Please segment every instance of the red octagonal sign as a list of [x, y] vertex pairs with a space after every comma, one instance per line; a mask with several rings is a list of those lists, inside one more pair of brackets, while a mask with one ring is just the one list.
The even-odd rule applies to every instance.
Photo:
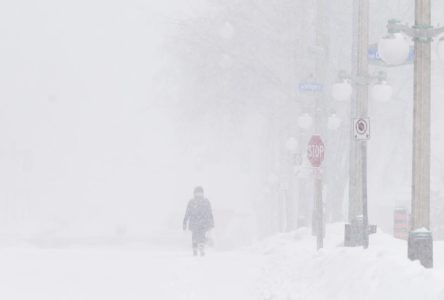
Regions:
[[312, 136], [308, 144], [307, 152], [307, 156], [309, 160], [313, 167], [320, 167], [324, 159], [325, 151], [325, 146], [320, 136], [319, 135], [315, 135], [313, 136]]

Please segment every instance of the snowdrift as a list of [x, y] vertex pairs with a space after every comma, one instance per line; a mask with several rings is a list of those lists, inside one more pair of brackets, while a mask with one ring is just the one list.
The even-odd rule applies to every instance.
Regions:
[[[406, 241], [397, 240], [390, 236], [381, 232], [371, 236], [369, 249], [343, 247], [341, 243], [343, 231], [343, 224], [335, 224], [327, 228], [326, 247], [319, 252], [315, 250], [315, 240], [308, 229], [302, 229], [292, 233], [278, 235], [255, 246], [255, 251], [262, 253], [268, 257], [262, 277], [264, 281], [260, 284], [262, 291], [263, 299], [283, 299], [287, 300], [302, 299], [316, 300], [321, 299], [413, 299], [444, 299], [444, 270], [438, 267], [431, 270], [423, 268], [418, 262], [411, 262], [406, 257]], [[441, 243], [435, 243], [435, 252], [443, 248]], [[440, 260], [439, 254], [434, 260]]]

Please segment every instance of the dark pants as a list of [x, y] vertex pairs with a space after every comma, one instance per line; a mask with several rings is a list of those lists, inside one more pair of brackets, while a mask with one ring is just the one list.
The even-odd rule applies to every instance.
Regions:
[[203, 249], [206, 241], [206, 232], [203, 230], [194, 230], [196, 231], [192, 231], [192, 245], [193, 249], [197, 250], [198, 248]]

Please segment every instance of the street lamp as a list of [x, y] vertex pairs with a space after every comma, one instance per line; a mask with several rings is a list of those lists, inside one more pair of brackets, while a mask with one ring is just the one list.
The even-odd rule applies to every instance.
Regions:
[[305, 113], [300, 116], [299, 115], [298, 122], [298, 126], [302, 129], [306, 130], [311, 128], [313, 124], [313, 118], [307, 113]]
[[393, 93], [393, 88], [387, 83], [386, 78], [387, 77], [385, 72], [379, 72], [377, 76], [376, 77], [377, 81], [376, 82], [373, 86], [371, 90], [371, 95], [373, 100], [382, 102], [386, 102], [390, 100], [391, 100]]
[[332, 85], [332, 88], [331, 93], [333, 98], [337, 101], [341, 101], [341, 102], [350, 100], [353, 92], [353, 89], [349, 79], [347, 77], [345, 73], [346, 72], [340, 72], [339, 77], [337, 82]]
[[291, 137], [287, 139], [286, 144], [286, 149], [288, 152], [288, 153], [292, 155], [296, 153], [298, 149], [298, 144], [297, 140], [293, 137]]
[[328, 119], [328, 125], [327, 125], [329, 130], [336, 131], [340, 126], [342, 122], [340, 118], [334, 113], [330, 115]]
[[[417, 15], [417, 23], [422, 23], [411, 27], [401, 23], [397, 20], [389, 20], [387, 27], [389, 34], [378, 42], [378, 51], [381, 58], [384, 62], [390, 65], [399, 65], [405, 62], [409, 55], [409, 41], [406, 35], [414, 40], [416, 45], [421, 44], [426, 44], [430, 45], [434, 38], [444, 33], [444, 27], [434, 27], [430, 25], [430, 14], [424, 13], [425, 10], [430, 10], [430, 0], [425, 0], [426, 3], [418, 3], [416, 7], [420, 7], [424, 10]], [[444, 58], [444, 37], [439, 39], [438, 51], [441, 58]], [[418, 53], [415, 53], [415, 58], [418, 58]], [[421, 20], [428, 18], [429, 20]], [[425, 22], [426, 24], [421, 24]]]
[[[357, 140], [351, 143], [350, 147], [349, 208], [349, 219], [350, 223], [346, 224], [346, 228], [344, 246], [356, 246], [361, 245], [367, 248], [369, 242], [368, 235], [374, 231], [370, 232], [370, 228], [375, 228], [368, 225], [367, 192], [367, 149], [366, 140]], [[384, 102], [392, 99], [393, 89], [387, 82], [387, 77], [386, 73], [382, 71], [374, 75], [369, 75], [367, 68], [357, 68], [354, 72], [353, 76], [346, 76], [342, 71], [340, 74], [341, 81], [334, 84], [332, 88], [332, 96], [337, 100], [341, 100], [350, 99], [355, 88], [355, 97], [356, 101], [351, 101], [351, 107], [352, 117], [362, 119], [368, 117], [368, 89], [370, 84], [372, 84], [371, 93], [373, 100]], [[339, 124], [336, 116], [329, 117], [329, 129], [333, 129], [340, 126], [340, 119]], [[366, 56], [360, 52], [359, 61], [365, 60], [356, 65], [362, 66], [366, 64]], [[363, 44], [368, 44], [364, 39]]]
[[[367, 195], [367, 140], [351, 140], [349, 151], [350, 158], [349, 163], [349, 202], [348, 217], [350, 224], [346, 224], [344, 246], [354, 246], [361, 245], [365, 248], [368, 248], [368, 232]], [[352, 42], [353, 46], [352, 61], [352, 77], [354, 90], [354, 99], [350, 103], [350, 112], [352, 118], [366, 119], [368, 116], [368, 74], [369, 18], [369, 0], [353, 0], [353, 18], [356, 23], [354, 25]], [[356, 223], [358, 216], [363, 216], [361, 224]]]
[[391, 100], [393, 92], [393, 88], [386, 82], [381, 82], [374, 85], [371, 91], [372, 99], [377, 101], [384, 102]]
[[288, 160], [286, 165], [287, 165], [285, 173], [286, 175], [287, 186], [287, 190], [285, 194], [285, 208], [286, 216], [285, 229], [288, 231], [296, 229], [297, 225], [297, 202], [296, 190], [295, 186], [296, 174], [295, 169], [300, 163], [299, 159], [300, 155], [298, 155], [299, 145], [298, 141], [293, 137], [289, 137], [286, 141], [285, 146], [287, 153]]
[[[378, 52], [382, 60], [389, 65], [400, 65], [407, 61], [409, 55], [410, 49], [410, 45], [409, 41], [405, 35], [401, 33], [391, 33], [383, 38], [378, 42]], [[390, 22], [395, 22], [394, 20]]]
[[270, 225], [272, 230], [275, 231], [279, 231], [280, 227], [280, 226], [277, 220], [280, 220], [280, 214], [279, 216], [280, 211], [279, 206], [279, 185], [280, 179], [276, 173], [272, 172], [268, 175], [267, 180], [267, 181], [269, 188], [270, 196], [269, 209]]
[[[405, 34], [413, 39], [415, 44], [414, 91], [413, 141], [412, 208], [412, 222], [408, 242], [408, 257], [412, 260], [419, 260], [423, 266], [429, 268], [433, 267], [433, 240], [430, 228], [430, 163], [431, 143], [430, 139], [431, 93], [431, 43], [434, 37], [444, 33], [444, 27], [435, 28], [431, 24], [431, 0], [416, 0], [415, 7], [415, 26], [410, 27], [397, 21], [389, 21], [387, 27], [389, 34]], [[405, 54], [405, 47], [397, 47], [389, 48], [395, 43], [388, 43], [383, 39], [380, 43], [382, 53], [381, 58], [389, 64], [402, 64]], [[443, 42], [440, 38], [439, 51], [443, 55]], [[396, 59], [396, 55], [401, 56]], [[393, 55], [385, 55], [388, 53]]]
[[332, 96], [335, 100], [340, 101], [345, 101], [350, 99], [352, 95], [353, 91], [353, 86], [351, 81], [353, 80], [353, 84], [358, 85], [367, 84], [365, 85], [373, 84], [371, 91], [372, 99], [378, 101], [384, 102], [388, 101], [392, 98], [393, 92], [393, 88], [388, 84], [387, 79], [387, 75], [384, 71], [380, 71], [375, 75], [369, 75], [365, 78], [349, 79], [341, 72], [339, 76], [340, 80], [332, 85]]

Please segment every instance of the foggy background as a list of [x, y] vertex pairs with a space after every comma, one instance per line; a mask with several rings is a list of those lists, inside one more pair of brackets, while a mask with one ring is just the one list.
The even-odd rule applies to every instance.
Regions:
[[[314, 36], [316, 13], [315, 1], [216, 0], [118, 1], [27, 1], [19, 0], [0, 3], [0, 233], [4, 236], [24, 237], [83, 236], [149, 236], [159, 232], [180, 231], [185, 207], [195, 185], [203, 185], [215, 211], [216, 228], [221, 236], [236, 224], [241, 224], [244, 232], [236, 233], [238, 241], [271, 233], [270, 209], [274, 200], [269, 174], [280, 174], [285, 168], [285, 141], [290, 137], [310, 136], [312, 132], [300, 133], [296, 118], [309, 108], [314, 97], [298, 93], [297, 85], [315, 73]], [[412, 66], [403, 66], [386, 70], [395, 94], [390, 102], [380, 103], [371, 100], [372, 138], [369, 144], [369, 218], [387, 231], [391, 231], [393, 207], [400, 205], [410, 207], [411, 182]], [[328, 100], [324, 110], [336, 113], [343, 121], [337, 132], [324, 131], [327, 145], [326, 204], [330, 221], [343, 221], [346, 214], [348, 171], [347, 161], [348, 119], [348, 104]], [[437, 95], [443, 95], [444, 68], [442, 62], [434, 62], [432, 94], [432, 230], [436, 238], [444, 237], [444, 222], [438, 218], [444, 207], [444, 159], [444, 142], [442, 136], [444, 106]], [[352, 6], [350, 0], [331, 1], [326, 21], [329, 63], [325, 66], [326, 94], [340, 70], [351, 71]], [[413, 24], [413, 2], [386, 0], [371, 1], [370, 40], [375, 43], [385, 34], [386, 20], [394, 17]], [[444, 2], [436, 0], [433, 4], [436, 21], [444, 19]], [[308, 189], [307, 207], [313, 200]], [[380, 70], [372, 66], [371, 73]]]

